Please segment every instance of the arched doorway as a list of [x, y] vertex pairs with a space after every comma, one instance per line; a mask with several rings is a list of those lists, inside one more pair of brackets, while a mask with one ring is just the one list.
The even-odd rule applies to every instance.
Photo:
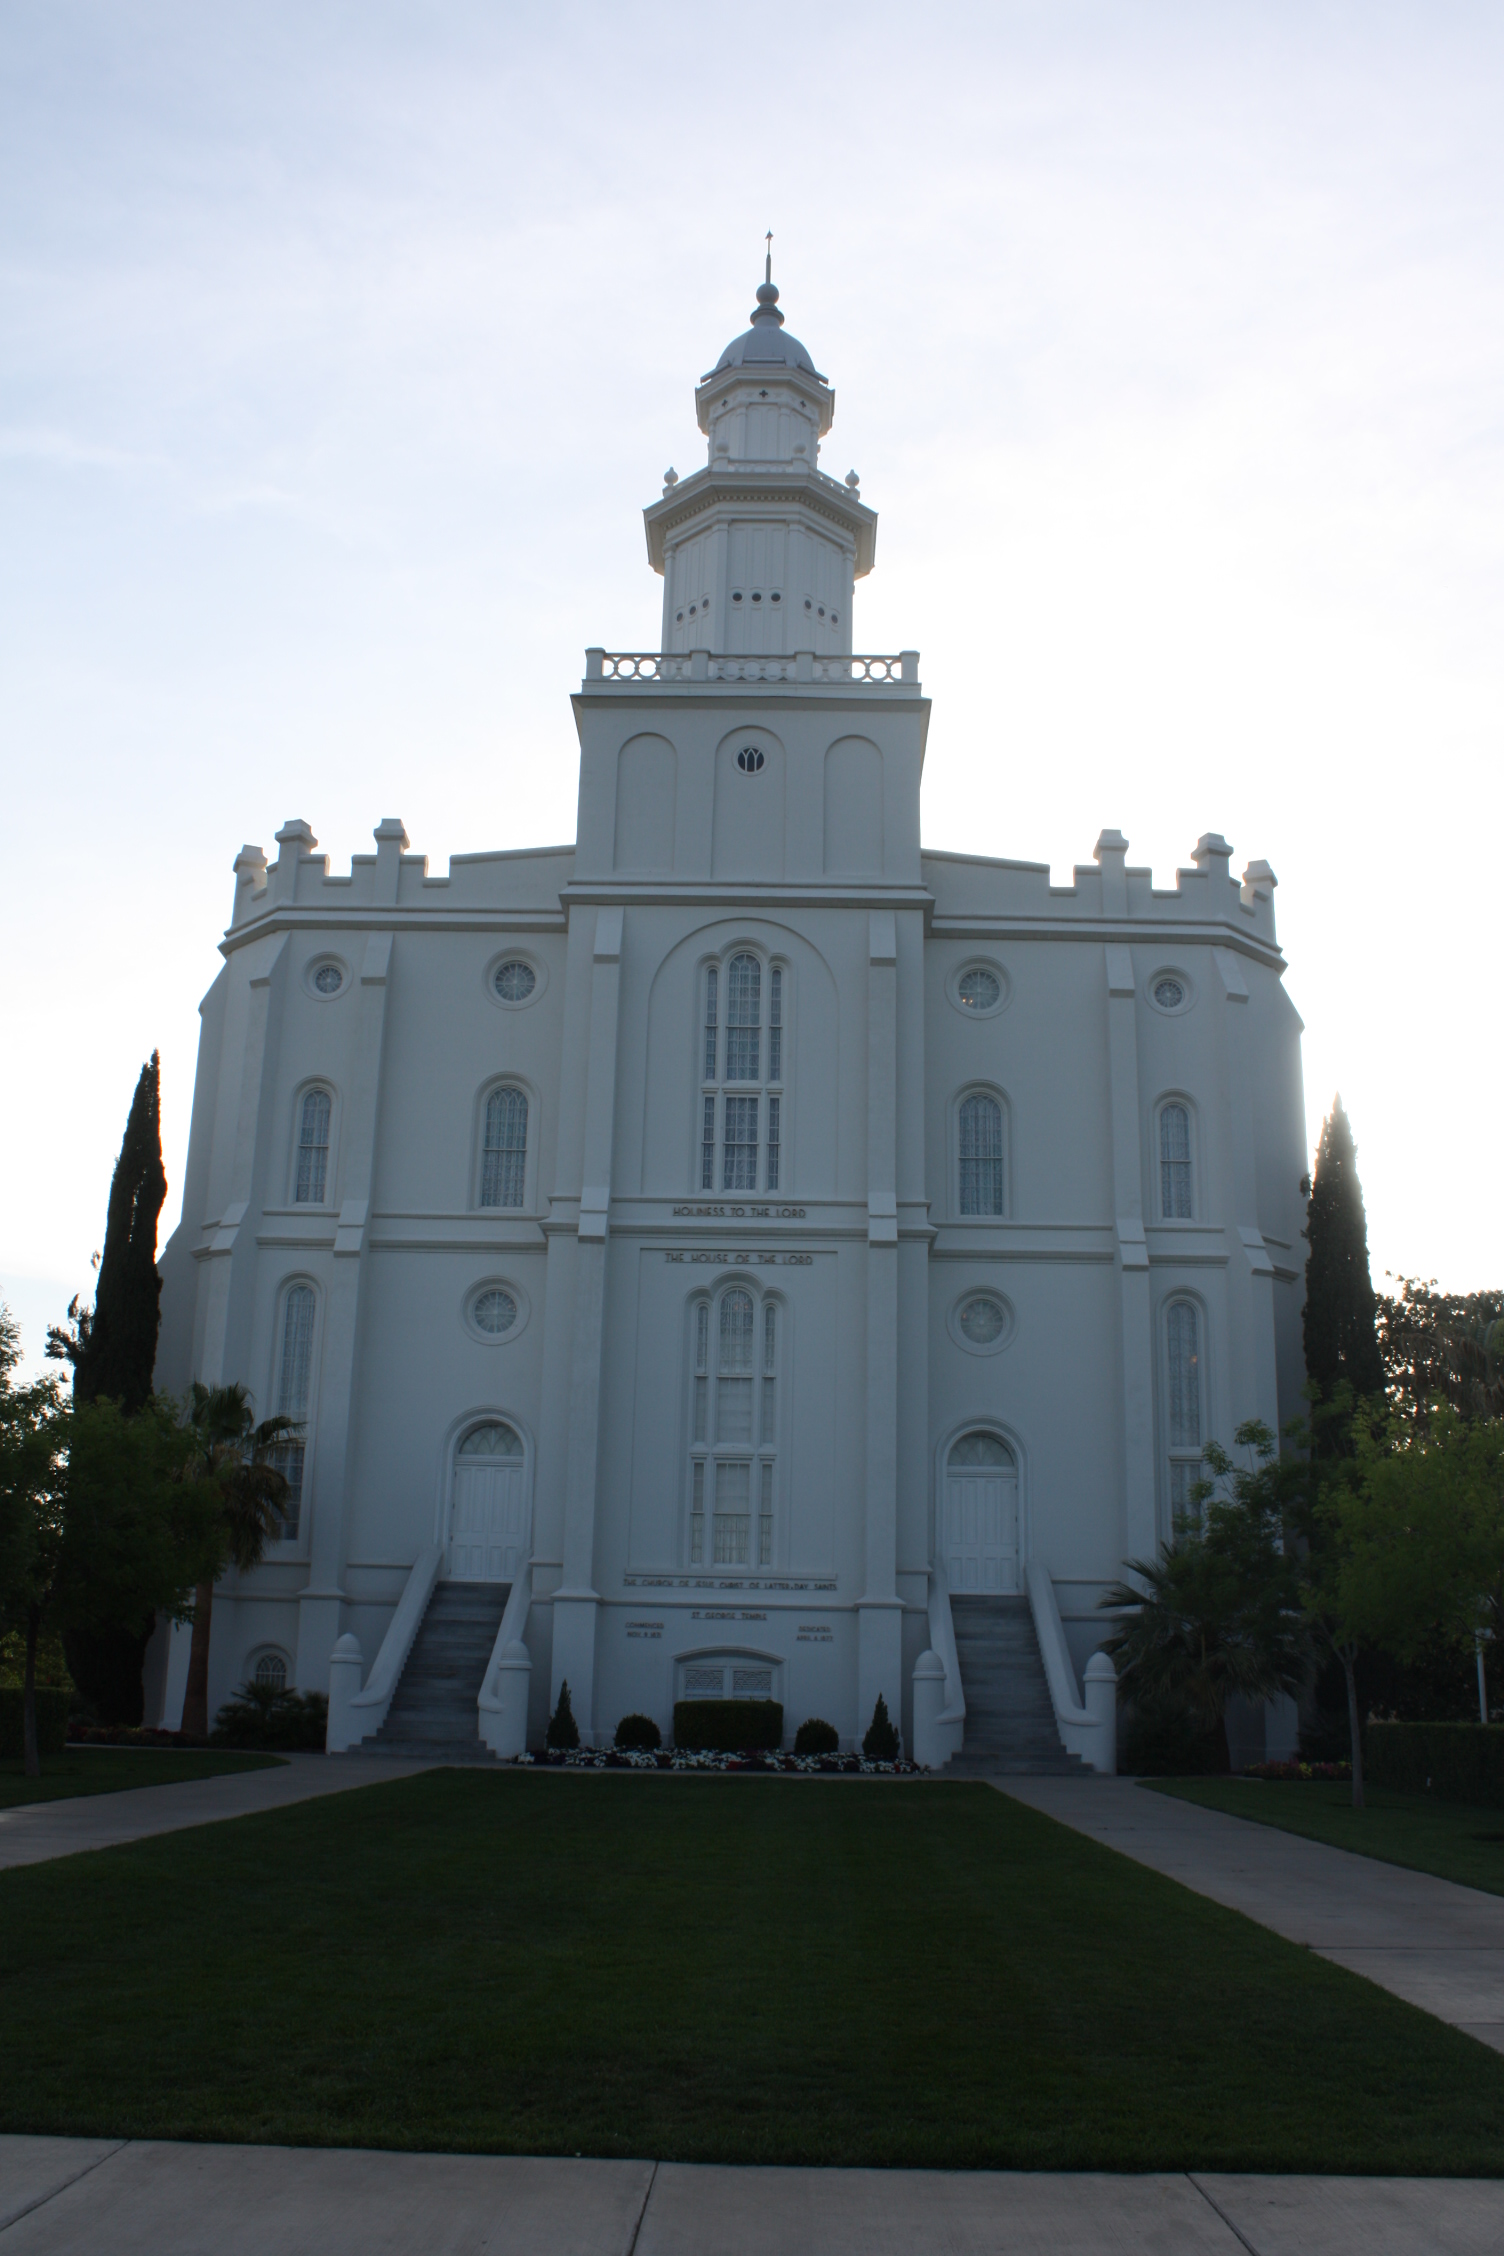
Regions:
[[961, 1435], [949, 1452], [945, 1471], [944, 1552], [949, 1589], [954, 1594], [1010, 1594], [1019, 1589], [1018, 1466], [1012, 1450], [999, 1436], [986, 1430]]
[[530, 1514], [526, 1477], [526, 1459], [522, 1440], [510, 1425], [495, 1419], [472, 1426], [462, 1438], [455, 1455], [447, 1574], [453, 1579], [495, 1582], [513, 1582], [527, 1554], [530, 1540]]

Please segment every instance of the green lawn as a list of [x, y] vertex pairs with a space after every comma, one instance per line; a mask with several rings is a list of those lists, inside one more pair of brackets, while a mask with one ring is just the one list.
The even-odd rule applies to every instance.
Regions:
[[270, 1755], [210, 1752], [164, 1748], [99, 1748], [72, 1748], [42, 1759], [40, 1779], [26, 1780], [20, 1757], [0, 1759], [0, 1808], [208, 1777], [232, 1771], [259, 1769], [277, 1764], [280, 1758]]
[[1202, 2168], [1504, 2174], [1504, 2059], [1325, 1961], [976, 1783], [906, 1784], [440, 1771], [0, 1877], [0, 2130], [726, 2160], [1053, 2168]]
[[1350, 1785], [1319, 1782], [1243, 1780], [1223, 1777], [1141, 1781], [1154, 1790], [1483, 1890], [1504, 1895], [1504, 1810], [1447, 1802], [1425, 1795], [1367, 1786], [1363, 1812], [1352, 1809]]

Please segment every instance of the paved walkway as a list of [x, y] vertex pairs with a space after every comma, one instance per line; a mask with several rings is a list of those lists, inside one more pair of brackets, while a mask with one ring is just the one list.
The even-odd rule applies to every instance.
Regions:
[[286, 1806], [314, 1797], [402, 1777], [430, 1766], [422, 1762], [352, 1754], [333, 1759], [317, 1753], [288, 1756], [280, 1767], [85, 1796], [0, 1810], [0, 1870]]
[[706, 2167], [629, 2162], [0, 2137], [0, 2256], [358, 2256], [756, 2256], [1092, 2256], [1496, 2256], [1504, 2236], [1504, 2186], [1501, 2182], [1164, 2174], [1138, 2176]]
[[1123, 1778], [995, 1778], [1004, 1792], [1353, 1971], [1499, 2051], [1504, 2051], [1504, 1899], [1152, 1791]]

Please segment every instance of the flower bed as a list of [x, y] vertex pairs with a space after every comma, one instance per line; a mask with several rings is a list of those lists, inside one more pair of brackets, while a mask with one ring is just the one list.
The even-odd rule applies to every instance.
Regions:
[[1350, 1782], [1352, 1776], [1351, 1765], [1347, 1762], [1308, 1763], [1300, 1761], [1270, 1761], [1249, 1766], [1240, 1774], [1243, 1778], [1268, 1781], [1308, 1781], [1334, 1783]]
[[854, 1754], [807, 1756], [749, 1751], [734, 1754], [710, 1750], [653, 1752], [612, 1748], [608, 1749], [545, 1750], [516, 1757], [519, 1764], [596, 1770], [610, 1768], [710, 1772], [747, 1772], [807, 1774], [920, 1776], [920, 1766], [908, 1761], [874, 1761]]
[[112, 1747], [170, 1748], [202, 1749], [206, 1743], [178, 1732], [146, 1727], [111, 1727], [74, 1723], [69, 1726], [67, 1736], [69, 1745], [90, 1745]]

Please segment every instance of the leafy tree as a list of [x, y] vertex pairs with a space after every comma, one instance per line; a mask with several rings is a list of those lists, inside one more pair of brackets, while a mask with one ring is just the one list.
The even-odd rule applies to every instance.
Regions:
[[1191, 1510], [1176, 1518], [1175, 1537], [1152, 1562], [1127, 1562], [1138, 1583], [1118, 1582], [1100, 1602], [1122, 1616], [1105, 1649], [1116, 1662], [1120, 1686], [1138, 1705], [1188, 1716], [1206, 1731], [1220, 1730], [1226, 1747], [1226, 1708], [1235, 1695], [1264, 1700], [1276, 1694], [1299, 1694], [1307, 1677], [1309, 1645], [1300, 1603], [1297, 1562], [1284, 1537], [1285, 1478], [1273, 1436], [1259, 1420], [1239, 1426], [1234, 1443], [1248, 1454], [1241, 1467], [1214, 1441], [1203, 1454], [1213, 1476], [1193, 1486]]
[[[110, 1190], [107, 1224], [92, 1309], [74, 1296], [65, 1326], [49, 1326], [47, 1355], [72, 1365], [74, 1403], [83, 1404], [106, 1398], [119, 1402], [128, 1417], [143, 1409], [151, 1394], [158, 1336], [161, 1281], [156, 1266], [157, 1225], [167, 1186], [160, 1147], [160, 1056], [155, 1052], [140, 1072]], [[139, 1723], [141, 1712], [141, 1669], [153, 1625], [151, 1617], [98, 1621], [89, 1631], [72, 1624], [65, 1637], [70, 1670], [82, 1695], [109, 1722]]]
[[[1319, 1401], [1329, 1401], [1339, 1385], [1346, 1384], [1355, 1400], [1379, 1395], [1384, 1387], [1384, 1370], [1376, 1333], [1375, 1302], [1368, 1261], [1365, 1212], [1351, 1128], [1339, 1095], [1323, 1127], [1309, 1197], [1305, 1235], [1309, 1244], [1303, 1324], [1306, 1370]], [[1322, 1451], [1341, 1454], [1342, 1442], [1338, 1429], [1328, 1424], [1318, 1440]]]
[[1504, 1418], [1504, 1292], [1490, 1291], [1460, 1295], [1438, 1292], [1435, 1281], [1402, 1275], [1393, 1280], [1398, 1290], [1377, 1297], [1378, 1333], [1389, 1403], [1402, 1416], [1424, 1425], [1432, 1403], [1444, 1400], [1462, 1419]]
[[23, 1688], [23, 1758], [26, 1777], [39, 1776], [35, 1699], [38, 1641], [61, 1540], [61, 1438], [66, 1418], [59, 1381], [49, 1376], [28, 1386], [16, 1386], [13, 1375], [20, 1358], [19, 1327], [7, 1308], [0, 1304], [0, 1621], [24, 1639]]
[[51, 1376], [22, 1389], [14, 1386], [15, 1327], [3, 1318], [0, 1331], [0, 1614], [24, 1638], [24, 1749], [28, 1775], [36, 1776], [35, 1690], [38, 1647], [48, 1626], [90, 1632], [103, 1624], [161, 1611], [182, 1615], [197, 1566], [216, 1533], [214, 1516], [180, 1477], [187, 1440], [172, 1407], [154, 1397], [131, 1419], [110, 1399], [66, 1406], [59, 1381]]
[[288, 1491], [287, 1481], [274, 1460], [298, 1429], [294, 1420], [280, 1416], [257, 1423], [245, 1388], [238, 1383], [209, 1387], [194, 1381], [188, 1411], [191, 1451], [185, 1469], [185, 1481], [211, 1502], [212, 1538], [203, 1550], [192, 1610], [193, 1629], [182, 1721], [184, 1735], [208, 1738], [208, 1671], [214, 1585], [229, 1563], [246, 1573], [260, 1562], [267, 1541], [277, 1529]]
[[1329, 1511], [1337, 1524], [1341, 1600], [1354, 1627], [1405, 1660], [1418, 1655], [1438, 1624], [1444, 1638], [1462, 1648], [1481, 1647], [1482, 1639], [1504, 1635], [1504, 1421], [1466, 1421], [1448, 1405], [1437, 1404], [1422, 1430], [1393, 1419], [1385, 1426], [1358, 1428], [1352, 1476], [1337, 1490]]

